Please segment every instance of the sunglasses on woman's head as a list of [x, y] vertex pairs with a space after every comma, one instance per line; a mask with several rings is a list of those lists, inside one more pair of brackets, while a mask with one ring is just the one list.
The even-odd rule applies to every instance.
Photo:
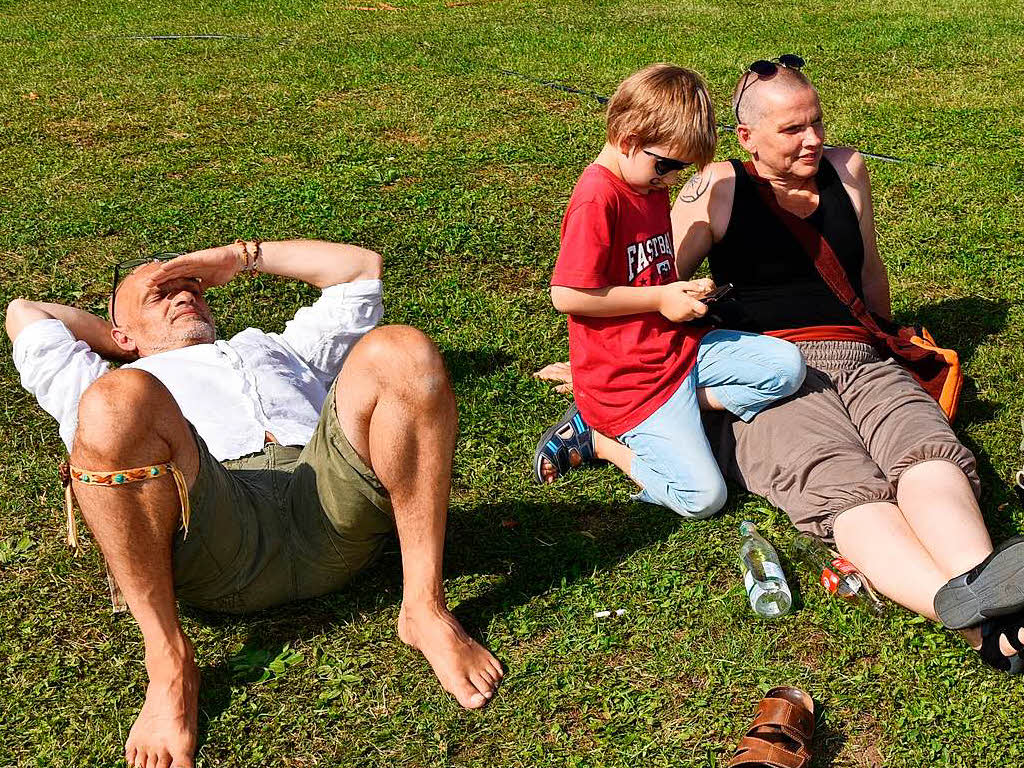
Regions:
[[[737, 122], [740, 123], [739, 112], [739, 106], [745, 91], [754, 81], [761, 79], [769, 79], [777, 73], [779, 66], [791, 69], [801, 70], [805, 63], [803, 58], [795, 54], [784, 54], [773, 60], [756, 60], [746, 68], [744, 82], [737, 100], [734, 110]], [[750, 73], [756, 74], [757, 78], [749, 78], [745, 76]]]
[[642, 152], [656, 159], [654, 167], [656, 175], [660, 176], [664, 176], [675, 171], [679, 171], [689, 167], [692, 163], [662, 156], [645, 149]]
[[161, 262], [171, 260], [183, 254], [176, 252], [161, 252], [148, 257], [134, 259], [118, 263], [114, 266], [110, 305], [110, 321], [112, 325], [116, 326], [116, 322], [114, 318], [114, 306], [116, 298], [116, 292], [122, 275], [126, 276], [138, 267], [151, 262]]

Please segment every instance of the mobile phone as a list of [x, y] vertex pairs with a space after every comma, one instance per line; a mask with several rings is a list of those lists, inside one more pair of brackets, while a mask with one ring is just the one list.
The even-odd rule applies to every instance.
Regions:
[[697, 299], [705, 304], [711, 304], [723, 298], [731, 292], [734, 287], [732, 283], [727, 283], [717, 287], [712, 291], [706, 295]]

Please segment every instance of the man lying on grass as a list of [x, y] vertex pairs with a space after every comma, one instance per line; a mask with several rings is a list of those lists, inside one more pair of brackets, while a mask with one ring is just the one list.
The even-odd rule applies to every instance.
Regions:
[[[793, 55], [775, 62], [759, 61], [743, 74], [733, 94], [738, 140], [753, 160], [748, 167], [736, 160], [708, 165], [689, 180], [675, 200], [672, 219], [679, 279], [688, 279], [707, 257], [715, 283], [732, 283], [747, 320], [740, 329], [770, 334], [796, 342], [807, 363], [806, 381], [796, 394], [766, 410], [751, 422], [708, 416], [709, 436], [729, 477], [786, 511], [798, 529], [830, 541], [886, 595], [911, 610], [959, 631], [990, 666], [1017, 674], [1024, 670], [1016, 652], [1024, 648], [1024, 539], [1011, 539], [994, 552], [977, 503], [980, 486], [973, 455], [956, 437], [941, 409], [902, 366], [880, 355], [873, 338], [829, 288], [785, 218], [801, 218], [827, 240], [860, 299], [878, 316], [891, 316], [888, 277], [877, 251], [869, 177], [863, 158], [852, 149], [825, 149], [821, 107], [816, 90], [799, 68], [804, 62]], [[567, 367], [558, 363], [538, 374], [572, 384]]]
[[[429, 338], [404, 325], [374, 329], [382, 314], [380, 255], [359, 247], [314, 241], [236, 243], [174, 257], [119, 265], [110, 302], [110, 322], [72, 307], [18, 299], [8, 306], [6, 324], [23, 384], [60, 423], [60, 434], [70, 451], [72, 486], [84, 516], [143, 635], [149, 684], [144, 705], [126, 743], [126, 759], [133, 766], [192, 766], [196, 735], [198, 673], [191, 645], [179, 622], [175, 600], [213, 611], [248, 612], [336, 590], [378, 556], [395, 527], [401, 544], [404, 592], [398, 623], [399, 638], [424, 653], [442, 684], [466, 708], [479, 708], [492, 696], [503, 674], [497, 659], [469, 637], [446, 607], [441, 568], [457, 413], [443, 361]], [[313, 306], [300, 309], [281, 335], [248, 328], [227, 341], [218, 340], [203, 290], [255, 270], [307, 282], [324, 290]], [[104, 359], [126, 363], [113, 371]]]

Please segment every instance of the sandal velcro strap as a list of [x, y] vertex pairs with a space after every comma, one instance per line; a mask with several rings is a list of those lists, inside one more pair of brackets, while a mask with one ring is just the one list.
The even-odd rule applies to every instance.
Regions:
[[555, 468], [557, 478], [576, 468], [592, 463], [596, 460], [593, 443], [593, 432], [583, 419], [574, 402], [563, 415], [560, 420], [545, 432], [536, 446], [534, 460], [534, 473], [536, 481], [542, 484], [546, 482], [543, 467], [545, 461]]
[[764, 698], [758, 705], [752, 725], [747, 733], [752, 735], [762, 726], [769, 725], [778, 728], [793, 739], [803, 742], [810, 741], [813, 736], [815, 721], [812, 713], [802, 706], [798, 706], [785, 699], [779, 698]]
[[740, 741], [736, 754], [725, 768], [762, 768], [766, 765], [770, 768], [804, 768], [810, 764], [811, 756], [808, 750], [802, 746], [794, 751], [780, 744], [775, 743], [753, 736], [746, 736]]
[[[1019, 630], [1024, 628], [1024, 612], [1019, 612], [1009, 616], [999, 617], [987, 620], [981, 626], [982, 644], [978, 652], [984, 662], [995, 669], [1013, 675], [1018, 675], [1024, 672], [1024, 663], [1021, 656], [1024, 646], [1019, 637]], [[1018, 653], [1011, 656], [1004, 655], [1000, 645], [1001, 637]]]

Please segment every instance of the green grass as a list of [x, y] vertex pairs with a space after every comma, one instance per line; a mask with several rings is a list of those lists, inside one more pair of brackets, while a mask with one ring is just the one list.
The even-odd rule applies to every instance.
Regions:
[[[397, 552], [343, 593], [245, 618], [185, 614], [203, 674], [201, 766], [716, 766], [730, 754], [762, 691], [784, 681], [807, 688], [820, 706], [815, 766], [977, 766], [1022, 764], [1022, 684], [991, 674], [957, 638], [902, 611], [876, 621], [826, 600], [809, 575], [788, 566], [800, 609], [775, 625], [757, 620], [746, 603], [735, 562], [738, 522], [749, 515], [780, 546], [793, 535], [786, 516], [737, 491], [722, 516], [697, 524], [628, 501], [629, 484], [611, 470], [588, 471], [546, 490], [533, 486], [528, 463], [538, 434], [565, 406], [527, 374], [567, 352], [565, 325], [545, 297], [562, 211], [576, 177], [601, 146], [602, 118], [598, 103], [502, 75], [503, 67], [605, 93], [633, 69], [660, 59], [691, 66], [707, 76], [723, 121], [733, 79], [748, 61], [792, 50], [802, 54], [823, 95], [830, 141], [910, 158], [913, 164], [871, 163], [880, 240], [900, 318], [923, 317], [939, 340], [961, 349], [971, 379], [956, 428], [981, 459], [986, 520], [1000, 537], [1024, 527], [1005, 480], [1017, 466], [1024, 397], [1024, 153], [1023, 14], [1020, 2], [822, 2], [812, 5], [726, 2], [484, 2], [449, 7], [438, 0], [391, 0], [398, 10], [348, 10], [377, 2], [215, 2], [31, 2], [4, 2], [0, 35], [0, 300], [26, 296], [102, 308], [112, 262], [118, 257], [227, 242], [237, 237], [310, 237], [354, 241], [386, 254], [387, 322], [413, 323], [435, 338], [446, 355], [460, 402], [461, 425], [446, 567], [455, 612], [508, 666], [507, 684], [485, 712], [466, 714], [438, 689], [424, 661], [394, 636], [401, 584]], [[96, 547], [75, 559], [62, 547], [57, 428], [19, 387], [6, 344], [2, 364], [0, 500], [0, 766], [113, 766], [145, 692], [141, 645], [132, 620], [110, 615]], [[311, 291], [263, 277], [222, 288], [212, 299], [225, 335], [251, 324], [277, 329]], [[250, 39], [137, 41], [122, 36], [172, 33], [251, 35]], [[595, 609], [628, 609], [619, 620], [594, 620]], [[736, 150], [724, 135], [719, 158]]]

